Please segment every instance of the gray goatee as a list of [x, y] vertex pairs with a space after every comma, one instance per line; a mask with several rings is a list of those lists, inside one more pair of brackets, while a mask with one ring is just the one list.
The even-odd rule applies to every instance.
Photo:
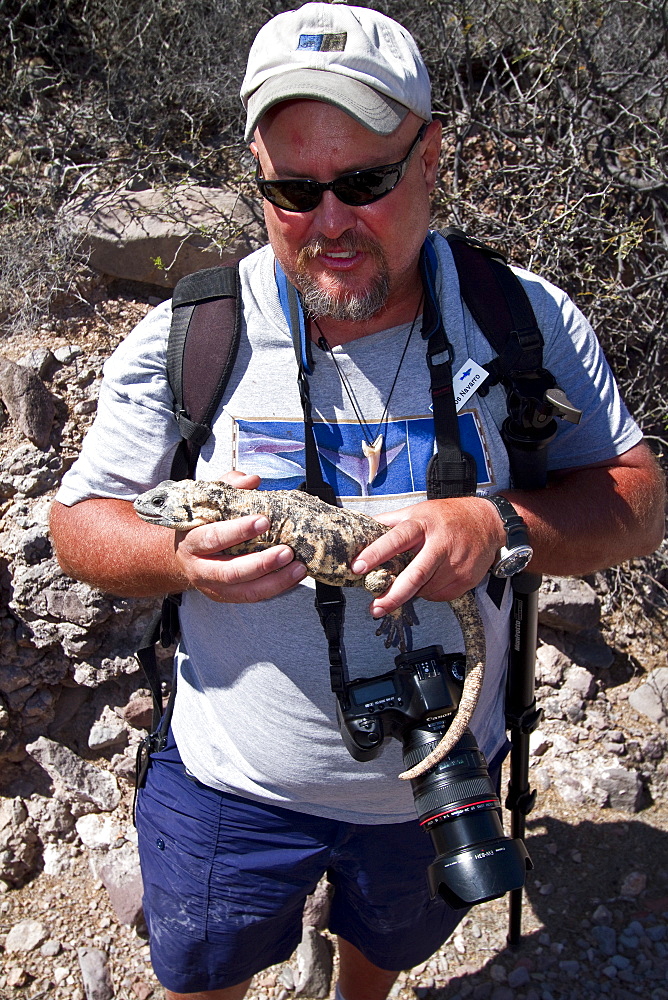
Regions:
[[[382, 249], [375, 243], [358, 239], [345, 233], [336, 241], [330, 241], [321, 236], [313, 239], [299, 252], [294, 280], [301, 294], [305, 310], [312, 316], [331, 318], [338, 321], [361, 322], [369, 320], [385, 306], [389, 292], [389, 277], [386, 259]], [[309, 259], [328, 251], [359, 250], [370, 254], [379, 265], [379, 269], [369, 289], [363, 293], [345, 291], [335, 294], [322, 289], [307, 271], [306, 265]]]

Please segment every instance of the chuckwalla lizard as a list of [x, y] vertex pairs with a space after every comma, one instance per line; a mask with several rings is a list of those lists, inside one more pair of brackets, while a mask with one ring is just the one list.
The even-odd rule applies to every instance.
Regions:
[[[384, 593], [413, 557], [413, 553], [401, 553], [365, 575], [353, 574], [349, 566], [359, 552], [388, 529], [377, 521], [363, 514], [332, 506], [301, 490], [242, 490], [221, 482], [183, 480], [178, 482], [167, 480], [137, 497], [134, 503], [135, 512], [147, 522], [176, 530], [186, 531], [211, 522], [249, 515], [266, 514], [271, 524], [262, 535], [225, 550], [232, 555], [249, 553], [280, 544], [290, 545], [296, 558], [306, 564], [308, 576], [334, 586], [363, 586], [375, 596]], [[400, 778], [415, 778], [429, 770], [447, 755], [464, 733], [476, 706], [483, 679], [485, 654], [484, 630], [473, 594], [469, 592], [449, 602], [463, 632], [466, 648], [466, 674], [458, 711], [437, 747], [417, 765], [401, 774]], [[418, 623], [412, 607], [407, 603], [383, 618], [376, 634], [386, 633], [385, 646], [396, 644], [405, 652], [405, 628]]]

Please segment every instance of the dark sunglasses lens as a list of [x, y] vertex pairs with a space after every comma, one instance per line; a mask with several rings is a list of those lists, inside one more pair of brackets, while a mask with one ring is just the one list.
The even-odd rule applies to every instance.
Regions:
[[299, 181], [282, 180], [274, 183], [265, 180], [260, 186], [263, 196], [275, 205], [288, 211], [305, 212], [310, 211], [318, 205], [321, 197], [321, 193], [317, 184], [312, 183], [307, 180]]
[[334, 194], [347, 205], [368, 205], [389, 193], [401, 180], [402, 172], [400, 167], [382, 167], [378, 170], [365, 170], [356, 175], [340, 178], [334, 182]]

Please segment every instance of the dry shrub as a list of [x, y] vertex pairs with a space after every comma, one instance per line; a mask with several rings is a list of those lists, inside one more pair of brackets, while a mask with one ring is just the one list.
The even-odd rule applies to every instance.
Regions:
[[[668, 221], [667, 217], [668, 17], [665, 0], [390, 0], [372, 5], [406, 24], [417, 38], [433, 78], [434, 106], [445, 123], [444, 172], [434, 205], [438, 224], [454, 223], [506, 249], [513, 261], [534, 268], [566, 289], [594, 323], [631, 408], [661, 459], [665, 461], [668, 415], [662, 384], [667, 365]], [[8, 330], [21, 311], [16, 304], [31, 302], [30, 318], [49, 305], [43, 276], [57, 259], [67, 273], [76, 253], [52, 254], [52, 221], [57, 207], [79, 190], [194, 180], [211, 185], [244, 179], [238, 90], [250, 41], [260, 25], [276, 13], [300, 4], [216, 0], [0, 0], [4, 29], [0, 34], [3, 127], [0, 133], [0, 183], [5, 256], [31, 254], [24, 233], [28, 215], [37, 229], [31, 266], [24, 259], [8, 268], [24, 291], [0, 287]], [[661, 554], [636, 573], [635, 593], [647, 604], [665, 602], [666, 558]], [[616, 573], [611, 586], [623, 592]]]

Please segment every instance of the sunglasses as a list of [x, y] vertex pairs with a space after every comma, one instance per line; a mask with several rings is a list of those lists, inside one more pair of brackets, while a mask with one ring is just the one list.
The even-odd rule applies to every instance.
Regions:
[[424, 123], [420, 128], [405, 158], [396, 163], [343, 174], [326, 184], [310, 179], [290, 179], [268, 180], [263, 178], [258, 160], [256, 172], [256, 183], [263, 197], [276, 206], [289, 212], [308, 212], [314, 210], [319, 204], [325, 191], [331, 190], [340, 201], [349, 206], [365, 206], [382, 198], [393, 190], [403, 178], [415, 149], [426, 133], [428, 123]]

